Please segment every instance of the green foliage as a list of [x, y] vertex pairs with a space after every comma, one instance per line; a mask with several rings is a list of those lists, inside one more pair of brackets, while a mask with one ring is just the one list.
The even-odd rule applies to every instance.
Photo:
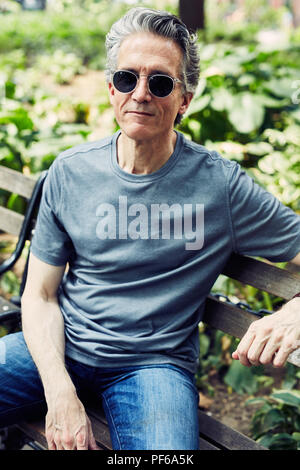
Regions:
[[206, 38], [207, 42], [218, 40], [230, 39], [232, 42], [239, 43], [243, 42], [254, 43], [256, 35], [260, 30], [281, 28], [285, 26], [285, 21], [288, 15], [288, 11], [287, 7], [275, 8], [271, 7], [270, 2], [263, 0], [244, 0], [242, 8], [238, 9], [238, 2], [233, 2], [230, 0], [210, 0], [205, 2], [206, 14], [206, 29], [204, 33]]
[[0, 53], [5, 54], [9, 52], [22, 49], [27, 61], [27, 65], [31, 65], [37, 56], [41, 53], [52, 55], [57, 50], [62, 50], [66, 53], [73, 53], [85, 63], [92, 63], [97, 67], [103, 66], [105, 34], [112, 23], [125, 10], [123, 5], [102, 0], [85, 10], [72, 2], [67, 9], [55, 1], [53, 8], [48, 8], [46, 12], [40, 11], [20, 11], [14, 14], [0, 15]]
[[225, 368], [226, 371], [231, 361], [230, 354], [234, 349], [235, 339], [218, 330], [209, 329], [200, 322], [199, 329], [199, 361], [198, 370], [196, 374], [196, 379], [197, 387], [213, 396], [214, 392], [214, 389], [209, 380], [212, 373], [217, 373], [221, 376]]
[[234, 360], [228, 370], [228, 371], [224, 377], [224, 382], [235, 391], [241, 394], [245, 393], [250, 394], [254, 394], [258, 391], [260, 387], [265, 386], [269, 386], [273, 384], [273, 378], [264, 375], [263, 370], [264, 370], [262, 366], [249, 368], [244, 366], [238, 361]]
[[3, 291], [10, 295], [17, 295], [19, 294], [20, 282], [16, 275], [12, 272], [11, 271], [4, 273], [4, 274], [1, 278], [0, 282], [0, 286]]
[[79, 74], [84, 73], [85, 69], [82, 64], [82, 60], [73, 53], [67, 53], [60, 49], [58, 49], [51, 55], [43, 55], [38, 57], [36, 64], [38, 68], [42, 69], [44, 73], [48, 73], [54, 78], [57, 83], [63, 84], [67, 84], [73, 79], [75, 75]]
[[[259, 0], [246, 2], [247, 12], [244, 21], [235, 23], [229, 28], [221, 19], [230, 1], [219, 2], [216, 10], [216, 0], [207, 2], [209, 26], [199, 44], [201, 63], [201, 79], [194, 99], [180, 127], [187, 137], [221, 153], [222, 157], [238, 161], [255, 180], [293, 209], [300, 212], [300, 139], [299, 135], [300, 67], [299, 42], [300, 30], [293, 33], [290, 44], [282, 48], [279, 43], [268, 49], [258, 45], [255, 36], [261, 26], [280, 25], [280, 15], [271, 11]], [[70, 103], [44, 88], [45, 76], [49, 75], [59, 84], [70, 83], [75, 76], [90, 68], [104, 68], [104, 38], [111, 24], [130, 6], [106, 0], [56, 0], [46, 12], [25, 12], [16, 7], [14, 14], [0, 15], [0, 164], [22, 171], [37, 173], [47, 168], [61, 151], [86, 140], [93, 130], [89, 120], [90, 106], [85, 102]], [[210, 331], [200, 324], [200, 362], [197, 378], [198, 386], [213, 394], [213, 389], [209, 382], [211, 371], [224, 378], [229, 390], [253, 394], [262, 386], [271, 385], [272, 379], [265, 376], [262, 368], [246, 368], [230, 358], [237, 341], [219, 331]], [[255, 311], [264, 308], [272, 311], [283, 300], [220, 276], [214, 289], [229, 296], [232, 301], [246, 300]], [[0, 196], [8, 206], [24, 212], [24, 201], [2, 191]], [[3, 278], [1, 287], [11, 295], [17, 288], [16, 279], [9, 274]], [[295, 371], [288, 366], [284, 386], [289, 389], [297, 385], [298, 378]], [[299, 438], [272, 435], [272, 445], [281, 440], [281, 445], [288, 445], [289, 440]], [[106, 110], [108, 105], [105, 99], [98, 104], [100, 114]], [[277, 412], [270, 415], [279, 419]]]
[[291, 45], [283, 51], [277, 49], [266, 51], [259, 45], [248, 44], [237, 46], [225, 42], [210, 44], [200, 43], [200, 56], [202, 60], [202, 68], [201, 79], [193, 101], [182, 122], [180, 129], [191, 139], [219, 152], [225, 158], [237, 160], [256, 181], [294, 210], [300, 210], [300, 179], [299, 175], [300, 161], [299, 93], [300, 89], [300, 64], [298, 47]]
[[269, 398], [256, 398], [247, 400], [246, 405], [262, 405], [255, 413], [252, 420], [251, 431], [252, 437], [264, 446], [272, 450], [300, 450], [300, 390], [283, 390], [274, 391]]

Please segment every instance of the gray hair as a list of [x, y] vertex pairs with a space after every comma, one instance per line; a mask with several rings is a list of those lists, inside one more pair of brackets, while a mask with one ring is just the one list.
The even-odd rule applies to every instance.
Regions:
[[[118, 57], [121, 44], [126, 37], [132, 34], [140, 32], [147, 32], [156, 34], [175, 41], [180, 47], [183, 53], [182, 76], [180, 77], [183, 82], [183, 86], [184, 92], [195, 93], [198, 84], [200, 71], [197, 41], [196, 35], [190, 33], [185, 24], [177, 17], [167, 12], [154, 10], [141, 7], [137, 7], [129, 10], [123, 17], [113, 24], [107, 35], [105, 44], [107, 53], [106, 69], [105, 72], [107, 82], [111, 82], [113, 73], [117, 70]], [[179, 123], [182, 116], [178, 115], [175, 120], [175, 124]]]

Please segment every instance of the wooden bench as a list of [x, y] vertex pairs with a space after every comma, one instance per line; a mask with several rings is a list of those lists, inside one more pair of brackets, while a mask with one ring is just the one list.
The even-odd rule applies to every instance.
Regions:
[[[21, 174], [13, 170], [0, 166], [0, 188], [23, 196], [28, 202], [25, 217], [15, 213], [3, 207], [0, 208], [0, 230], [18, 236], [18, 241], [14, 252], [0, 267], [1, 274], [12, 268], [20, 257], [26, 241], [31, 239], [43, 183], [47, 172], [43, 172], [38, 180]], [[263, 262], [252, 258], [236, 255], [232, 256], [222, 273], [226, 276], [280, 297], [286, 301], [290, 299], [299, 291], [300, 281], [300, 275], [277, 267], [267, 262]], [[199, 440], [199, 446], [201, 450], [261, 450], [265, 449], [248, 437], [218, 421], [199, 409], [198, 411], [200, 431]], [[242, 337], [252, 321], [256, 320], [257, 316], [235, 305], [225, 302], [211, 295], [207, 299], [205, 313], [203, 321], [211, 327], [218, 329], [238, 338]], [[95, 436], [100, 448], [106, 450], [111, 449], [111, 442], [107, 423], [102, 410], [89, 399], [85, 405], [91, 420]], [[12, 432], [20, 433], [24, 438], [21, 442], [28, 442], [31, 447], [37, 449], [46, 449], [46, 441], [44, 433], [44, 419], [42, 416], [40, 421], [18, 423], [12, 428]], [[15, 298], [13, 303], [1, 298], [0, 303], [0, 319], [2, 323], [9, 323], [20, 319], [20, 300]], [[20, 294], [22, 294], [26, 277], [26, 268], [25, 270]]]

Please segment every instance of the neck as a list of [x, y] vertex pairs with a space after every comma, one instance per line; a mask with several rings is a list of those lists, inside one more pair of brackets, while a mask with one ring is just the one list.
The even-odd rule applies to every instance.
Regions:
[[157, 140], [137, 141], [130, 138], [123, 132], [120, 135], [117, 142], [117, 154], [119, 166], [126, 172], [134, 174], [149, 174], [155, 172], [165, 164], [174, 151], [177, 138], [175, 131], [171, 131], [170, 135], [165, 140]]

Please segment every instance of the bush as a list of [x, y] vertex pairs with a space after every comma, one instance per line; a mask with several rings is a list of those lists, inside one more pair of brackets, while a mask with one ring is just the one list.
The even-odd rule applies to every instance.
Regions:
[[275, 49], [267, 52], [257, 45], [233, 46], [227, 43], [203, 45], [203, 42], [200, 46], [200, 57], [202, 57], [202, 70], [200, 82], [193, 101], [182, 122], [180, 128], [189, 138], [213, 150], [219, 151], [223, 157], [238, 161], [255, 180], [284, 203], [296, 211], [300, 211], [300, 143], [299, 124], [300, 120], [299, 107], [300, 76], [299, 72], [300, 64], [298, 47], [290, 45], [284, 52]]
[[67, 53], [73, 53], [85, 63], [93, 64], [99, 68], [103, 67], [105, 35], [113, 21], [119, 16], [124, 9], [122, 5], [115, 4], [111, 7], [110, 2], [104, 0], [95, 6], [98, 8], [83, 9], [77, 6], [62, 9], [58, 11], [53, 10], [39, 11], [22, 11], [14, 14], [0, 15], [0, 54], [22, 49], [27, 59], [27, 65], [32, 65], [39, 54], [53, 54], [58, 48]]
[[262, 445], [272, 450], [300, 450], [300, 390], [279, 390], [273, 392], [269, 398], [257, 398], [248, 400], [245, 404], [252, 405], [262, 405], [254, 414], [252, 422], [251, 433], [253, 438]]

